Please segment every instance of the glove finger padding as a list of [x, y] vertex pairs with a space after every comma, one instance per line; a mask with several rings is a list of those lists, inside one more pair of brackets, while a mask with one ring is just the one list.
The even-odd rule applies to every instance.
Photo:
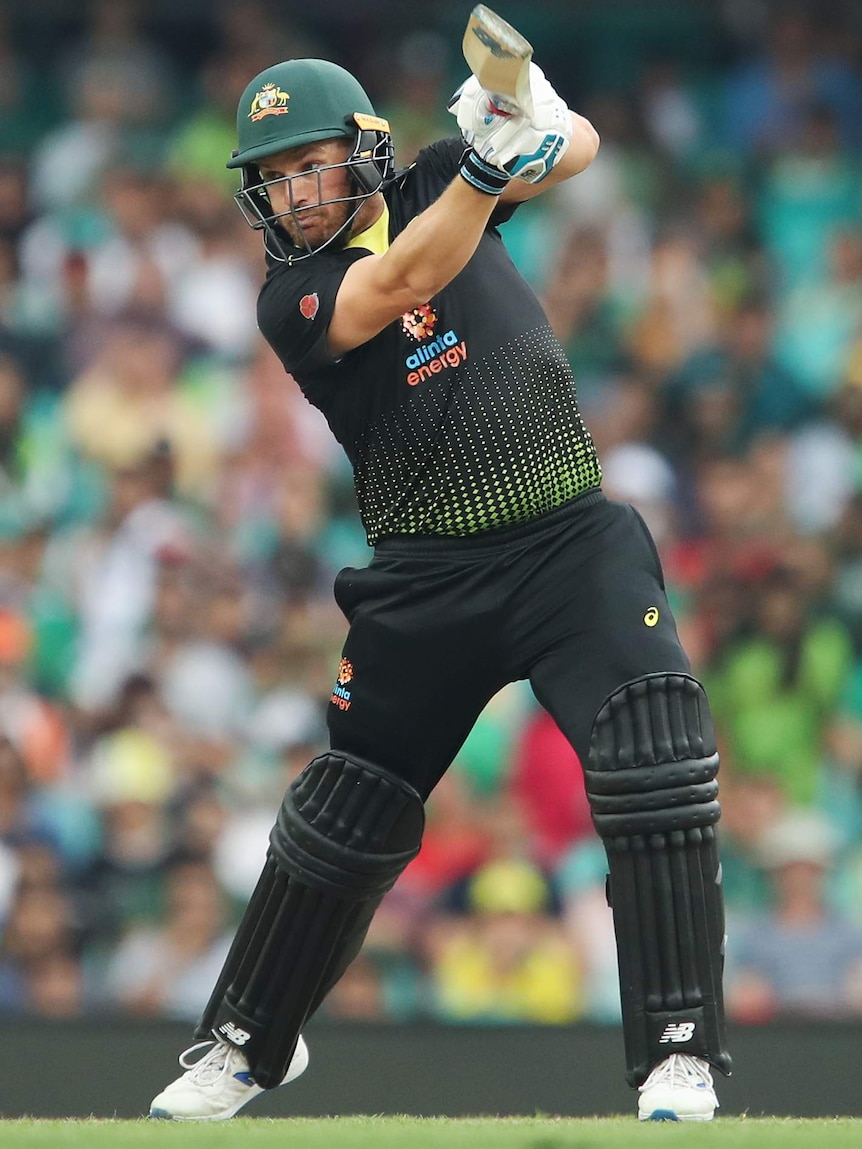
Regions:
[[481, 138], [477, 132], [472, 140], [468, 141], [485, 162], [495, 165], [514, 177], [530, 183], [538, 182], [546, 177], [568, 148], [570, 135], [560, 130], [536, 128], [531, 122], [521, 117], [494, 117], [495, 121]]
[[[483, 122], [489, 106], [511, 115], [519, 115], [521, 110], [508, 98], [497, 97], [482, 88], [476, 76], [472, 75], [451, 95], [446, 108], [458, 118], [459, 127], [463, 130], [472, 130], [478, 122]], [[547, 109], [551, 106], [568, 110], [564, 100], [559, 96], [538, 65], [531, 63], [529, 73], [531, 98], [535, 112], [529, 118], [535, 127], [549, 127]], [[461, 107], [462, 96], [465, 103]]]
[[[462, 95], [466, 86], [469, 81], [466, 81], [459, 86], [449, 99], [447, 103], [447, 110], [452, 114], [457, 116], [459, 103]], [[469, 78], [475, 80], [475, 76]]]
[[540, 102], [532, 120], [500, 110], [473, 75], [457, 90], [449, 104], [449, 109], [456, 117], [464, 139], [484, 161], [526, 182], [538, 182], [546, 176], [565, 153], [571, 137], [571, 117], [565, 104], [539, 73], [547, 89], [538, 84]]
[[[535, 109], [551, 102], [559, 102], [564, 103], [546, 77], [543, 71], [535, 62], [531, 62], [529, 69], [529, 79], [530, 95]], [[536, 120], [535, 114], [531, 119], [535, 124]]]
[[517, 139], [513, 139], [510, 146], [517, 148], [517, 154], [504, 165], [505, 170], [513, 177], [528, 183], [537, 183], [546, 177], [563, 156], [569, 145], [571, 130], [567, 133], [552, 130], [548, 131], [538, 130], [528, 123]]
[[481, 135], [495, 128], [507, 115], [493, 104], [490, 95], [481, 86], [477, 78], [471, 75], [455, 92], [448, 103], [448, 109], [456, 118], [460, 129], [466, 141], [472, 144], [476, 135]]

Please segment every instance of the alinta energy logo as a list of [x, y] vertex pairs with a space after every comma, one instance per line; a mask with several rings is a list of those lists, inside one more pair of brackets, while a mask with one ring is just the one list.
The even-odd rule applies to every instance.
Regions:
[[333, 689], [330, 702], [341, 710], [346, 711], [351, 707], [351, 692], [347, 687], [354, 677], [354, 670], [352, 664], [349, 660], [342, 658], [339, 665], [336, 683]]
[[449, 368], [457, 367], [467, 359], [466, 341], [460, 341], [453, 329], [434, 337], [434, 332], [438, 319], [435, 309], [428, 303], [404, 313], [401, 322], [403, 332], [420, 345], [404, 360], [408, 370], [406, 381], [410, 386], [416, 386], [424, 380]]

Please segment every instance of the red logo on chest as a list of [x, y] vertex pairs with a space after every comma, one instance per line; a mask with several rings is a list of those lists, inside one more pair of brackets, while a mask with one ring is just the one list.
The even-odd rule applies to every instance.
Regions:
[[316, 316], [319, 308], [319, 298], [317, 293], [306, 294], [300, 301], [299, 306], [300, 311], [304, 318], [311, 320]]

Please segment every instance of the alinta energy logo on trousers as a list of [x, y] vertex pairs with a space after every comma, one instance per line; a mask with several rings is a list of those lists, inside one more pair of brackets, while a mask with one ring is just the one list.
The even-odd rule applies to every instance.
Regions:
[[435, 336], [433, 332], [439, 320], [435, 309], [428, 303], [404, 313], [401, 322], [403, 332], [419, 344], [415, 351], [406, 357], [405, 361], [408, 371], [406, 382], [411, 386], [416, 386], [421, 382], [449, 368], [457, 367], [467, 359], [466, 341], [461, 341], [453, 329]]
[[342, 711], [349, 710], [351, 703], [351, 690], [347, 688], [354, 676], [354, 669], [352, 663], [347, 658], [342, 658], [339, 665], [336, 682], [331, 695], [330, 702]]

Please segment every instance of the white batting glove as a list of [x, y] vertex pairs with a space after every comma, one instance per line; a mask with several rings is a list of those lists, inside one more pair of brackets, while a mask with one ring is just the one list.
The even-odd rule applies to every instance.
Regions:
[[456, 117], [464, 140], [485, 163], [526, 182], [538, 182], [549, 173], [567, 149], [572, 133], [571, 117], [565, 104], [555, 93], [540, 69], [536, 68], [536, 95], [538, 99], [532, 119], [527, 119], [523, 114], [508, 112], [483, 90], [474, 76], [470, 77], [455, 94], [448, 108]]
[[533, 112], [529, 120], [536, 130], [557, 131], [564, 135], [568, 144], [571, 138], [572, 130], [571, 112], [566, 103], [556, 92], [539, 66], [531, 61], [529, 71], [530, 89], [533, 105]]
[[[531, 61], [529, 68], [529, 82], [530, 94], [534, 110], [551, 105], [555, 105], [560, 113], [564, 110], [568, 112], [568, 107], [549, 82], [541, 68], [535, 63]], [[531, 119], [536, 121], [536, 116], [532, 114]]]

